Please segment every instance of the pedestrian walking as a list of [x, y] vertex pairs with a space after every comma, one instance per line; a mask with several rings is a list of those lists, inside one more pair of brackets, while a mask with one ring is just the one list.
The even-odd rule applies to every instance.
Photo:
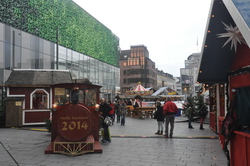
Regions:
[[193, 117], [195, 112], [194, 107], [190, 105], [187, 109], [186, 112], [187, 110], [188, 122], [188, 128], [190, 129], [194, 129], [194, 128], [191, 123], [193, 121]]
[[157, 120], [158, 128], [157, 132], [154, 134], [157, 134], [162, 135], [163, 133], [163, 126], [164, 120], [163, 107], [159, 101], [157, 101], [156, 104], [156, 110], [154, 114], [154, 119], [155, 119]]
[[119, 109], [121, 113], [121, 125], [124, 126], [125, 126], [125, 119], [127, 111], [127, 106], [123, 100], [120, 101]]
[[[102, 118], [105, 119], [107, 115], [108, 116], [109, 116], [109, 112], [113, 109], [106, 103], [106, 101], [103, 97], [100, 102], [100, 108], [99, 106], [100, 116], [104, 117]], [[104, 119], [102, 122], [102, 127], [104, 131], [103, 136], [102, 142], [111, 142], [109, 130], [109, 126], [108, 125], [104, 123]]]
[[107, 103], [112, 109], [109, 113], [110, 118], [111, 116], [112, 121], [112, 125], [113, 125], [115, 117], [115, 105], [110, 101], [107, 102]]
[[200, 121], [200, 130], [204, 130], [203, 125], [205, 119], [208, 111], [206, 106], [207, 105], [203, 104], [199, 111]]
[[115, 104], [115, 113], [117, 117], [116, 116], [117, 122], [118, 123], [120, 123], [120, 119], [121, 113], [119, 107], [120, 105], [120, 101], [116, 101], [118, 102]]
[[[178, 112], [178, 109], [175, 103], [174, 104], [168, 96], [166, 103], [165, 101], [165, 103], [163, 107], [163, 114], [164, 114], [166, 118], [165, 129], [165, 135], [163, 135], [167, 138], [170, 137], [171, 139], [173, 135], [174, 125], [175, 116]], [[170, 132], [168, 132], [169, 130], [169, 123], [170, 125]]]

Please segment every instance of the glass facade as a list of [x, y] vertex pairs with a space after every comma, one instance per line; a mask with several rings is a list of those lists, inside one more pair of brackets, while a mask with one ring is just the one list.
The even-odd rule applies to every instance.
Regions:
[[[48, 41], [39, 37], [17, 29], [4, 24], [0, 22], [0, 69], [4, 70], [2, 77], [5, 82], [11, 69], [56, 69], [57, 60], [56, 56], [57, 54], [56, 50], [57, 46], [55, 43]], [[114, 99], [116, 90], [120, 83], [120, 69], [114, 66], [103, 62], [99, 60], [75, 51], [65, 47], [59, 46], [58, 57], [58, 70], [68, 70], [71, 72], [73, 79], [87, 78], [94, 84], [102, 86], [101, 91], [100, 97], [104, 97], [108, 99]]]
[[[87, 12], [71, 0], [0, 0], [0, 22], [28, 33], [47, 40], [54, 43], [58, 42], [62, 46], [89, 56], [112, 65], [118, 67], [119, 63], [119, 38], [113, 34], [110, 30]], [[38, 40], [31, 39], [25, 42], [31, 49], [37, 47]], [[6, 42], [11, 40], [8, 32], [5, 38]], [[39, 63], [39, 59], [36, 59], [36, 65]], [[18, 38], [20, 36], [17, 35], [14, 37]], [[17, 43], [22, 41], [14, 41]], [[47, 47], [41, 47], [42, 49]]]

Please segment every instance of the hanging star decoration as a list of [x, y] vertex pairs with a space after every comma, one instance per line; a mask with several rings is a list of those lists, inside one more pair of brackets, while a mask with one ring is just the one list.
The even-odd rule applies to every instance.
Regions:
[[223, 44], [222, 48], [230, 42], [231, 42], [231, 51], [234, 46], [235, 53], [237, 50], [237, 43], [241, 44], [242, 43], [246, 44], [245, 40], [242, 35], [237, 26], [233, 27], [230, 23], [230, 25], [228, 25], [223, 22], [222, 22], [225, 27], [224, 29], [228, 32], [224, 33], [218, 34], [217, 33], [218, 37], [219, 38], [225, 37], [229, 39]]

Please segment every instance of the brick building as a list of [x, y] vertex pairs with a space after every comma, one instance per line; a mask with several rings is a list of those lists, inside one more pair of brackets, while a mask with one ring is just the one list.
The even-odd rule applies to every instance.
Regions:
[[156, 88], [157, 86], [157, 73], [155, 68], [155, 64], [149, 57], [149, 53], [146, 46], [142, 45], [134, 45], [132, 46], [131, 46], [130, 50], [123, 50], [121, 51], [120, 62], [120, 82], [121, 92], [123, 93], [138, 85], [138, 82], [142, 82], [140, 83], [146, 88], [153, 87], [151, 88]]

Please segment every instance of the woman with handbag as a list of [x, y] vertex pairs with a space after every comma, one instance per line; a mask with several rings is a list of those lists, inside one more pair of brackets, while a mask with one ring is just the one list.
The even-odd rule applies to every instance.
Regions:
[[105, 119], [108, 115], [109, 117], [109, 113], [112, 109], [106, 102], [106, 101], [103, 97], [100, 102], [101, 102], [100, 105], [99, 109], [100, 113], [100, 116], [102, 116], [104, 120], [102, 121], [102, 125], [104, 132], [102, 141], [103, 143], [110, 142], [111, 142], [109, 130], [109, 124], [107, 124], [105, 123]]

